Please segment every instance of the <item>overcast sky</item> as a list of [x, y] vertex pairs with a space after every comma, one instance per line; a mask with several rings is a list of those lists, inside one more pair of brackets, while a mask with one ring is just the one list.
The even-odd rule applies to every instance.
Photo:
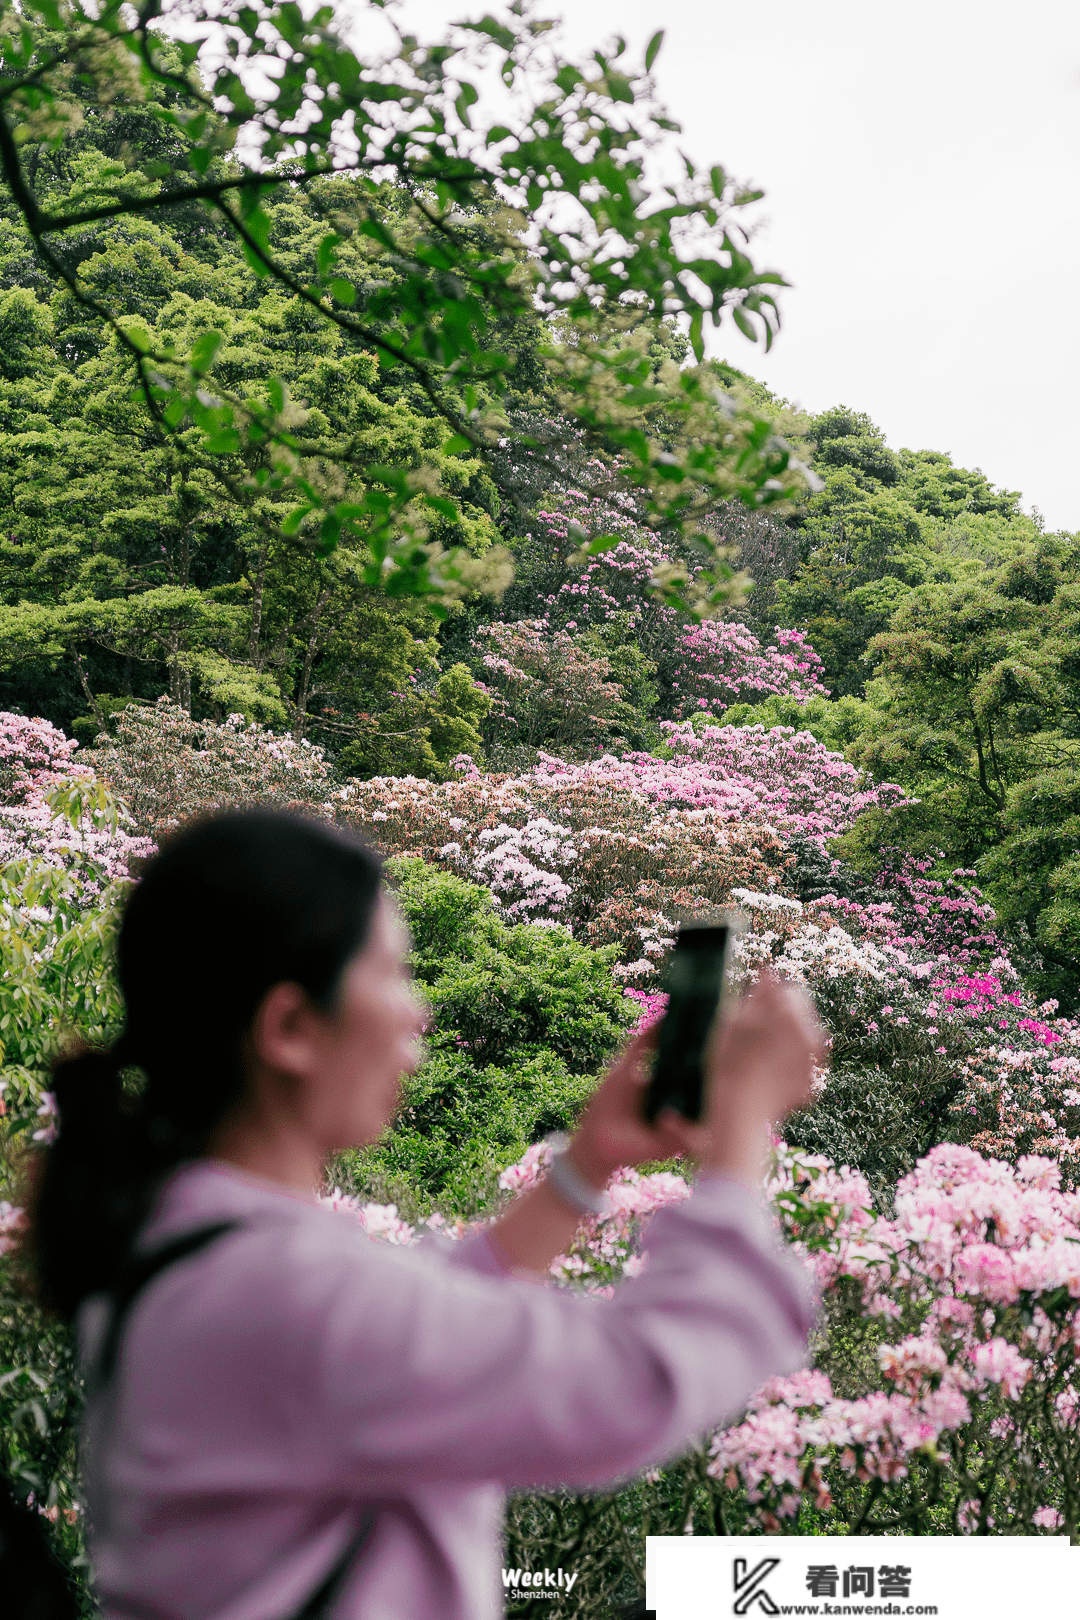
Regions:
[[[874, 5], [865, 0], [772, 0], [762, 5], [705, 0], [552, 0], [545, 13], [564, 16], [574, 55], [619, 31], [640, 47], [661, 26], [667, 33], [654, 73], [691, 157], [758, 184], [768, 193], [754, 257], [786, 275], [782, 331], [769, 356], [729, 329], [712, 340], [712, 349], [807, 410], [843, 403], [869, 413], [894, 447], [941, 449], [1022, 496], [1053, 528], [1080, 529], [1080, 9], [1074, 0], [912, 0]], [[488, 0], [407, 0], [403, 11], [426, 36], [445, 19], [499, 10]]]

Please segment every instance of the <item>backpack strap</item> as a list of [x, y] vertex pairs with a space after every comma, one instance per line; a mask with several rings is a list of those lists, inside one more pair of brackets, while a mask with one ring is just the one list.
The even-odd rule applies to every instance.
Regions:
[[357, 1563], [374, 1527], [377, 1516], [376, 1510], [372, 1509], [365, 1513], [356, 1532], [347, 1544], [343, 1552], [324, 1580], [300, 1610], [296, 1611], [290, 1620], [326, 1620], [348, 1576]]
[[109, 1382], [116, 1368], [121, 1338], [129, 1312], [141, 1293], [158, 1275], [171, 1266], [194, 1255], [242, 1224], [235, 1221], [223, 1221], [191, 1230], [146, 1253], [131, 1254], [121, 1267], [111, 1291], [111, 1309], [93, 1373], [93, 1385], [99, 1389]]
[[[110, 1381], [116, 1369], [122, 1335], [130, 1310], [145, 1288], [166, 1269], [200, 1252], [229, 1233], [240, 1229], [245, 1223], [238, 1221], [222, 1221], [190, 1230], [145, 1253], [131, 1255], [121, 1268], [110, 1294], [111, 1309], [93, 1372], [93, 1386], [99, 1391]], [[363, 1515], [355, 1532], [328, 1574], [299, 1610], [284, 1620], [325, 1620], [370, 1537], [377, 1518], [377, 1510], [371, 1509]]]

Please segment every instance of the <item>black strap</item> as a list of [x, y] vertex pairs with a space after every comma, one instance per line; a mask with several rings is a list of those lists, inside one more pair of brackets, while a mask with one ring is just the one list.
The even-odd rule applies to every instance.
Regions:
[[[241, 1228], [243, 1222], [223, 1221], [191, 1230], [146, 1253], [132, 1255], [121, 1269], [111, 1292], [111, 1309], [92, 1378], [97, 1391], [103, 1388], [115, 1373], [123, 1330], [132, 1306], [148, 1284], [169, 1267], [196, 1254], [225, 1235]], [[363, 1517], [355, 1534], [318, 1588], [288, 1620], [324, 1620], [360, 1555], [375, 1525], [377, 1512], [370, 1509]]]
[[121, 1268], [111, 1292], [111, 1310], [94, 1369], [94, 1384], [99, 1388], [108, 1383], [115, 1372], [121, 1337], [129, 1312], [142, 1291], [165, 1269], [197, 1253], [224, 1235], [238, 1228], [241, 1223], [228, 1221], [193, 1229], [147, 1253], [131, 1255]]
[[296, 1611], [290, 1620], [324, 1620], [335, 1602], [346, 1579], [354, 1567], [374, 1527], [377, 1516], [376, 1510], [370, 1510], [363, 1518], [356, 1533], [324, 1580], [300, 1610]]

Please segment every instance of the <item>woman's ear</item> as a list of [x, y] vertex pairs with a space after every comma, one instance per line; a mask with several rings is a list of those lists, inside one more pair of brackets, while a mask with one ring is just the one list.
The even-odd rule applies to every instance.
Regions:
[[304, 1080], [317, 1063], [322, 1017], [303, 987], [291, 982], [280, 982], [269, 990], [258, 1007], [250, 1031], [251, 1050], [257, 1064]]

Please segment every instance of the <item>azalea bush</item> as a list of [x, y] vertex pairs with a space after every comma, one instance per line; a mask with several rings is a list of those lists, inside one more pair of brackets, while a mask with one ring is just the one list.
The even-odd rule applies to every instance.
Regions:
[[80, 746], [47, 721], [0, 711], [0, 865], [22, 858], [71, 873], [74, 881], [85, 885], [88, 898], [97, 892], [99, 881], [127, 877], [131, 862], [149, 853], [153, 845], [133, 834], [131, 814], [104, 789], [84, 756], [75, 757]]
[[807, 734], [707, 726], [699, 734], [687, 723], [665, 727], [668, 758], [638, 752], [575, 763], [544, 754], [535, 768], [515, 775], [484, 775], [462, 758], [460, 781], [437, 784], [410, 777], [348, 783], [334, 799], [340, 815], [387, 852], [418, 854], [489, 886], [508, 918], [562, 922], [587, 943], [619, 945], [619, 976], [645, 989], [671, 943], [674, 915], [700, 913], [728, 902], [737, 887], [784, 890], [793, 861], [783, 840], [792, 831], [819, 840], [847, 829], [865, 807], [900, 798], [899, 789], [872, 786], [852, 767]]
[[1080, 1436], [1075, 1358], [1080, 1341], [1080, 1194], [1061, 1191], [1059, 1167], [1042, 1156], [1025, 1156], [1014, 1166], [949, 1143], [935, 1148], [898, 1187], [894, 1215], [875, 1216], [865, 1181], [826, 1162], [785, 1154], [770, 1189], [791, 1238], [817, 1276], [826, 1304], [826, 1330], [815, 1371], [770, 1381], [758, 1392], [744, 1421], [713, 1439], [709, 1469], [746, 1514], [747, 1525], [776, 1533], [1034, 1534], [1059, 1531], [1075, 1538], [1080, 1530]]
[[[900, 1181], [892, 1216], [878, 1214], [862, 1175], [779, 1142], [765, 1190], [779, 1225], [816, 1280], [823, 1304], [812, 1367], [762, 1385], [742, 1418], [669, 1467], [653, 1469], [622, 1491], [582, 1498], [566, 1492], [531, 1493], [512, 1502], [507, 1523], [507, 1562], [534, 1567], [556, 1546], [572, 1552], [574, 1567], [589, 1570], [591, 1586], [565, 1600], [569, 1615], [596, 1615], [596, 1601], [630, 1601], [643, 1590], [645, 1534], [1071, 1534], [1080, 1531], [1080, 1438], [1076, 1357], [1080, 1339], [1080, 1194], [1061, 1190], [1058, 1166], [1041, 1156], [1025, 1156], [1016, 1167], [954, 1144], [940, 1144]], [[648, 1219], [655, 1210], [690, 1196], [685, 1176], [664, 1170], [618, 1172], [608, 1184], [609, 1213], [585, 1221], [571, 1250], [551, 1263], [552, 1283], [602, 1297], [648, 1264]], [[452, 1241], [478, 1224], [438, 1215], [410, 1223], [396, 1210], [338, 1194], [331, 1201], [376, 1238], [409, 1245], [431, 1230]], [[513, 1195], [539, 1181], [551, 1153], [547, 1143], [538, 1143], [498, 1178], [502, 1193]]]
[[488, 625], [482, 635], [484, 684], [494, 700], [484, 730], [500, 754], [512, 749], [555, 749], [587, 758], [619, 739], [627, 747], [627, 734], [637, 734], [642, 729], [639, 716], [628, 702], [603, 643], [553, 628], [546, 619]]
[[[590, 495], [586, 489], [569, 488], [549, 508], [538, 511], [525, 560], [539, 577], [533, 581], [534, 597], [544, 603], [546, 623], [553, 631], [576, 636], [601, 631], [616, 622], [651, 662], [658, 678], [656, 697], [658, 719], [682, 719], [701, 709], [715, 715], [734, 704], [755, 704], [775, 695], [800, 704], [825, 694], [822, 662], [801, 630], [774, 628], [772, 643], [763, 643], [752, 629], [738, 620], [707, 617], [693, 623], [654, 593], [658, 585], [681, 580], [684, 593], [692, 600], [703, 577], [702, 561], [689, 550], [670, 549], [641, 522], [633, 504]], [[608, 548], [596, 554], [574, 550], [587, 535], [603, 534]]]
[[807, 904], [776, 892], [731, 891], [750, 926], [735, 950], [736, 974], [745, 983], [767, 967], [811, 992], [830, 1037], [829, 1067], [813, 1105], [792, 1123], [800, 1145], [859, 1166], [880, 1205], [889, 1206], [897, 1180], [936, 1144], [951, 1139], [1015, 1161], [1023, 1153], [1039, 1153], [1055, 1159], [1067, 1184], [1075, 1183], [1080, 1165], [1080, 1093], [1076, 1088], [1080, 1022], [1060, 1017], [1054, 1003], [1037, 1004], [1006, 954], [992, 956], [987, 973], [977, 974], [936, 947], [940, 928], [956, 917], [986, 928], [984, 906], [958, 875], [940, 886], [957, 906], [940, 920], [931, 909], [912, 922], [911, 896], [865, 906], [831, 896]]
[[181, 707], [164, 698], [151, 705], [132, 704], [119, 711], [83, 758], [127, 807], [139, 831], [156, 837], [195, 814], [254, 801], [318, 813], [336, 781], [333, 771], [320, 747], [276, 733], [235, 713], [222, 723], [195, 720]]

